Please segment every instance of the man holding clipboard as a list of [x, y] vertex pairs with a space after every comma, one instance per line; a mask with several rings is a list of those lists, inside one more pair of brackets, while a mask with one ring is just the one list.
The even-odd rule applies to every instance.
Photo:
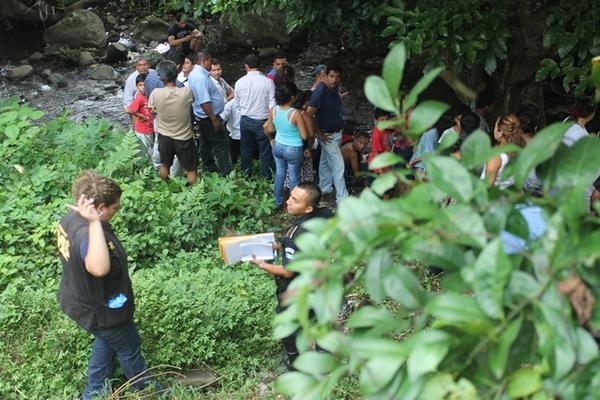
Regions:
[[[298, 248], [295, 243], [296, 238], [306, 231], [303, 227], [303, 223], [313, 218], [328, 218], [334, 215], [329, 209], [317, 208], [321, 198], [321, 191], [318, 186], [311, 182], [300, 182], [292, 191], [289, 198], [286, 203], [288, 213], [297, 217], [294, 221], [291, 227], [284, 231], [282, 236], [280, 245], [275, 244], [274, 247], [282, 250], [282, 265], [278, 265], [259, 260], [253, 255], [253, 262], [259, 267], [274, 276], [276, 281], [276, 292], [278, 303], [276, 310], [276, 314], [282, 311], [286, 308], [283, 304], [282, 294], [287, 290], [290, 283], [298, 274], [285, 268], [292, 261]], [[292, 365], [299, 352], [296, 347], [296, 334], [294, 333], [282, 340], [284, 352], [283, 359], [283, 364], [290, 370], [294, 370]]]

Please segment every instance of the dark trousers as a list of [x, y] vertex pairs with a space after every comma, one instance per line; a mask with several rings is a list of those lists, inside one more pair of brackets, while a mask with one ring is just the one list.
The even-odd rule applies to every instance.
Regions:
[[200, 137], [199, 136], [200, 154], [204, 166], [210, 165], [211, 149], [216, 159], [219, 170], [221, 175], [225, 175], [229, 174], [231, 167], [229, 156], [229, 138], [224, 129], [216, 130], [209, 118], [201, 118], [195, 117], [199, 129]]
[[268, 139], [264, 132], [263, 127], [265, 120], [256, 120], [243, 115], [240, 122], [241, 138], [240, 148], [241, 154], [241, 170], [248, 175], [252, 175], [252, 161], [255, 148], [258, 147], [260, 156], [260, 175], [270, 179], [274, 168], [274, 160], [272, 154], [271, 147]]
[[236, 164], [238, 160], [240, 157], [241, 152], [240, 151], [240, 146], [241, 140], [237, 139], [232, 139], [230, 136], [229, 141], [229, 143], [231, 160], [232, 164]]

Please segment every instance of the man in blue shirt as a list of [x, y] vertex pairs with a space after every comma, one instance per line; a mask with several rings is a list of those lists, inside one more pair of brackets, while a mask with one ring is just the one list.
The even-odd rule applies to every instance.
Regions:
[[336, 203], [340, 202], [343, 198], [348, 196], [344, 178], [344, 160], [340, 149], [342, 132], [344, 126], [342, 97], [339, 91], [339, 86], [342, 70], [340, 66], [331, 64], [327, 66], [325, 72], [326, 76], [324, 81], [320, 82], [311, 95], [307, 112], [314, 117], [316, 131], [322, 150], [319, 166], [319, 186], [324, 195], [332, 193], [334, 186], [336, 191]]
[[422, 134], [417, 145], [408, 165], [416, 169], [416, 174], [419, 179], [422, 179], [426, 177], [425, 167], [425, 163], [423, 159], [426, 154], [433, 152], [436, 148], [438, 143], [439, 137], [438, 129], [434, 127]]
[[204, 165], [208, 165], [208, 160], [211, 148], [217, 160], [217, 164], [222, 176], [229, 174], [231, 167], [229, 156], [229, 143], [227, 134], [223, 127], [219, 115], [224, 111], [224, 99], [220, 91], [211, 80], [209, 72], [212, 64], [212, 56], [206, 51], [200, 51], [196, 53], [196, 63], [197, 67], [193, 69], [189, 76], [188, 81], [189, 86], [193, 93], [194, 98], [193, 109], [194, 118], [199, 128], [200, 136], [200, 152]]

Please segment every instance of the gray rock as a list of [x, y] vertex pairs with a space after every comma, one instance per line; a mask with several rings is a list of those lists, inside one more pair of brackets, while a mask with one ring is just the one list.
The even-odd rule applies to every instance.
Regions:
[[264, 58], [271, 57], [278, 53], [280, 51], [279, 50], [273, 47], [264, 47], [266, 48], [261, 48], [259, 51], [259, 57]]
[[62, 19], [44, 32], [43, 36], [46, 43], [51, 44], [65, 45], [72, 48], [89, 47], [98, 47], [103, 45], [106, 41], [106, 30], [102, 21], [96, 14], [91, 11], [85, 10], [75, 10]]
[[30, 64], [29, 61], [30, 60], [24, 59], [22, 60], [20, 60], [19, 63], [21, 65], [28, 65]]
[[117, 21], [115, 17], [111, 15], [107, 15], [106, 18], [106, 23], [112, 26], [113, 26], [117, 25]]
[[41, 72], [41, 76], [47, 79], [51, 74], [52, 73], [50, 69], [45, 69]]
[[44, 55], [41, 53], [36, 51], [30, 56], [29, 56], [28, 60], [31, 61], [39, 61], [43, 59]]
[[81, 66], [85, 66], [90, 65], [94, 63], [94, 55], [90, 52], [86, 51], [82, 51], [80, 54], [79, 65]]
[[43, 55], [46, 57], [55, 57], [59, 55], [60, 51], [60, 47], [57, 45], [48, 45], [44, 50], [44, 51]]
[[162, 42], [166, 41], [168, 32], [169, 24], [161, 19], [154, 17], [148, 17], [139, 22], [133, 34], [133, 39], [139, 43], [147, 43], [153, 41]]
[[116, 71], [110, 66], [105, 64], [101, 64], [96, 67], [92, 73], [91, 78], [91, 79], [98, 80], [112, 80], [116, 79], [117, 75]]
[[249, 12], [241, 15], [224, 14], [221, 19], [223, 26], [223, 40], [232, 45], [245, 46], [260, 46], [276, 44], [288, 44], [292, 40], [286, 30], [285, 16], [283, 13], [265, 14], [260, 15]]
[[156, 41], [153, 41], [149, 43], [148, 47], [150, 48], [154, 48], [158, 46], [160, 44]]
[[33, 73], [33, 67], [30, 65], [22, 65], [17, 67], [8, 69], [6, 75], [7, 79], [17, 80], [21, 80], [29, 76]]
[[59, 87], [63, 87], [67, 86], [67, 82], [63, 75], [62, 75], [58, 73], [51, 73], [47, 78], [50, 83], [55, 86]]
[[107, 47], [104, 61], [107, 63], [113, 63], [121, 61], [126, 61], [128, 53], [128, 48], [120, 43], [116, 42], [112, 43]]

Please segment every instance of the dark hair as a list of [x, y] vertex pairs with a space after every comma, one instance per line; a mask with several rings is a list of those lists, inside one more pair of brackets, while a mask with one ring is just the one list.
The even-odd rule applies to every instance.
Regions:
[[193, 66], [196, 62], [196, 59], [195, 54], [191, 53], [188, 54], [184, 57], [189, 60]]
[[521, 128], [523, 133], [530, 134], [535, 134], [538, 129], [539, 123], [540, 108], [536, 104], [532, 103], [525, 103], [520, 105], [516, 114], [519, 119]]
[[86, 170], [81, 172], [74, 182], [72, 188], [72, 195], [76, 202], [82, 194], [89, 199], [94, 199], [94, 205], [97, 206], [103, 204], [106, 206], [110, 206], [117, 203], [122, 193], [122, 190], [116, 182], [110, 178], [98, 175], [94, 170]]
[[306, 201], [308, 205], [313, 207], [315, 211], [318, 207], [319, 203], [321, 199], [321, 189], [315, 183], [307, 181], [303, 181], [298, 183], [297, 187], [305, 191], [308, 195]]
[[479, 108], [484, 108], [488, 106], [492, 106], [494, 102], [494, 97], [495, 97], [493, 92], [491, 89], [487, 89], [478, 95], [476, 100], [475, 103], [476, 108], [481, 109]]
[[183, 19], [185, 22], [187, 19], [187, 15], [186, 15], [183, 13], [177, 13], [175, 18], [177, 22], [179, 22]]
[[466, 105], [462, 103], [459, 104], [453, 107], [452, 115], [455, 117], [457, 116], [461, 116], [467, 113], [472, 112], [470, 108]]
[[205, 62], [204, 61], [212, 58], [212, 56], [210, 52], [206, 50], [200, 50], [196, 52], [195, 57], [196, 64], [201, 63]]
[[463, 140], [469, 135], [473, 132], [480, 127], [480, 120], [478, 115], [472, 111], [469, 110], [461, 115], [460, 121], [461, 131], [461, 137]]
[[220, 65], [220, 61], [218, 59], [214, 58], [213, 57], [211, 64], [214, 65]]
[[285, 83], [285, 84], [278, 86], [275, 91], [275, 101], [277, 105], [281, 105], [286, 104], [299, 92], [295, 84], [291, 83]]
[[576, 101], [571, 110], [571, 116], [576, 119], [579, 118], [586, 118], [590, 116], [595, 113], [596, 109], [596, 105], [589, 97], [584, 97], [577, 100]]
[[274, 62], [277, 59], [286, 59], [287, 61], [287, 58], [285, 54], [281, 52], [279, 52], [274, 55], [273, 60]]
[[364, 137], [370, 140], [371, 136], [368, 131], [364, 130], [360, 130], [356, 133], [356, 137]]
[[304, 108], [305, 103], [309, 100], [312, 92], [309, 90], [305, 91], [298, 91], [296, 100], [293, 105], [293, 108], [300, 110]]
[[243, 60], [243, 62], [246, 66], [247, 64], [249, 68], [259, 68], [260, 65], [258, 56], [257, 56], [253, 54], [248, 54]]
[[176, 64], [172, 61], [168, 60], [164, 60], [159, 63], [157, 67], [157, 71], [161, 80], [165, 83], [171, 82], [175, 82], [178, 74]]
[[185, 56], [180, 52], [176, 50], [172, 51], [168, 51], [166, 59], [173, 62], [177, 65], [183, 65], [184, 59], [185, 61]]
[[295, 79], [295, 72], [294, 68], [288, 65], [284, 65], [281, 69], [277, 71], [274, 78], [274, 82], [276, 87], [287, 83], [294, 83]]
[[342, 67], [337, 63], [333, 62], [328, 64], [325, 70], [326, 75], [327, 73], [328, 75], [330, 71], [335, 71], [339, 73], [341, 75], [343, 71]]
[[145, 82], [145, 80], [147, 76], [147, 74], [138, 74], [135, 81], [136, 86], [141, 82]]

